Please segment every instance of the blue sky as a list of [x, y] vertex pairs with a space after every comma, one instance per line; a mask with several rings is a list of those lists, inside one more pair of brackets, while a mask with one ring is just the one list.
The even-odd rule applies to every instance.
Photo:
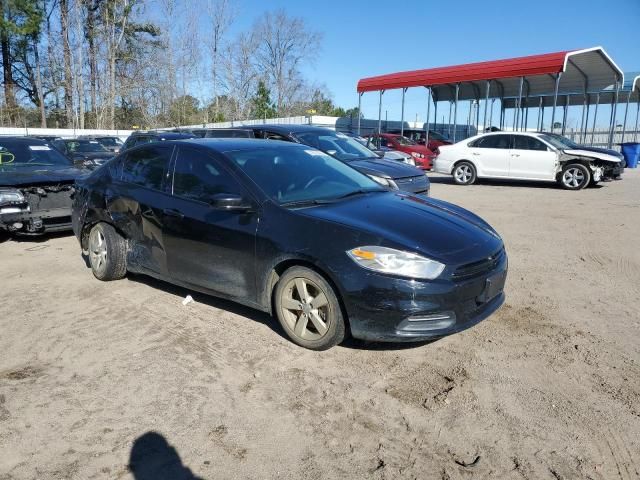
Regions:
[[[340, 0], [311, 1], [307, 0], [240, 0], [238, 8], [240, 14], [233, 29], [248, 29], [260, 13], [268, 9], [284, 8], [290, 15], [303, 17], [311, 29], [323, 32], [322, 48], [314, 65], [305, 69], [305, 73], [317, 82], [324, 83], [332, 93], [336, 104], [345, 107], [357, 106], [356, 82], [362, 77], [404, 70], [433, 67], [596, 46], [603, 46], [624, 71], [640, 71], [640, 0], [531, 0], [527, 2], [512, 0], [491, 0], [487, 2], [464, 0], [451, 1], [407, 0], [401, 2]], [[426, 111], [426, 93], [424, 89], [410, 89], [407, 94], [406, 119], [415, 120], [416, 115], [424, 122]], [[383, 110], [388, 110], [389, 118], [400, 117], [400, 90], [386, 93]], [[377, 117], [377, 96], [373, 93], [363, 96], [363, 111], [368, 118]], [[570, 118], [578, 116], [570, 112]]]

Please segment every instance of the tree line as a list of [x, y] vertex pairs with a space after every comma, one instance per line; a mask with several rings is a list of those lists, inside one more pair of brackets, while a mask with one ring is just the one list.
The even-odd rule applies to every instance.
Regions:
[[265, 11], [246, 32], [232, 28], [242, 12], [232, 0], [0, 0], [0, 43], [2, 54], [3, 95], [0, 101], [0, 126], [121, 129], [202, 124], [208, 122], [309, 114], [341, 116], [355, 112], [335, 107], [326, 88], [305, 78], [301, 70], [313, 61], [321, 46], [322, 36], [300, 18], [290, 16], [283, 10]]

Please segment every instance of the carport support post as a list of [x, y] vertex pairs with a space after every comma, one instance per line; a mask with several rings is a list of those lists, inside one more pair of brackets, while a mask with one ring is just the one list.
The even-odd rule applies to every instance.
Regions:
[[[489, 129], [492, 125], [492, 120], [494, 107], [495, 99], [494, 97], [492, 100], [491, 98], [491, 106], [489, 118]], [[485, 125], [485, 132], [487, 128]]]
[[581, 119], [580, 130], [581, 130], [580, 134], [579, 139], [582, 134], [583, 129], [584, 131], [585, 119], [585, 113], [587, 102], [587, 98], [585, 94], [583, 97], [583, 103]]
[[541, 96], [539, 99], [539, 107], [538, 111], [537, 124], [536, 128], [539, 132], [540, 131], [542, 130], [541, 123], [541, 117], [543, 101], [543, 97]]
[[363, 92], [360, 92], [358, 98], [358, 109], [357, 116], [358, 114], [357, 123], [357, 135], [360, 136], [361, 132], [361, 104]]
[[455, 88], [455, 92], [454, 113], [454, 124], [453, 139], [453, 143], [456, 143], [457, 123], [457, 110], [459, 94], [459, 84], [456, 84]]
[[612, 149], [613, 140], [615, 129], [616, 118], [618, 98], [620, 86], [619, 80], [616, 80], [615, 88], [615, 92], [613, 102], [611, 116], [609, 137], [608, 142], [608, 147], [606, 148]]
[[565, 102], [563, 110], [563, 117], [561, 134], [564, 136], [565, 135], [566, 127], [566, 123], [568, 111], [569, 100], [569, 95], [565, 95]]
[[629, 91], [628, 93], [624, 117], [622, 134], [621, 143], [624, 143], [624, 140], [626, 132], [627, 121], [629, 104], [632, 91]]
[[428, 88], [427, 107], [426, 119], [425, 134], [425, 147], [429, 148], [428, 147], [429, 139], [429, 132], [430, 114], [430, 110], [432, 93], [431, 88]]
[[491, 83], [492, 82], [488, 81], [486, 82], [485, 97], [484, 113], [483, 120], [483, 130], [486, 131], [487, 125], [487, 113], [489, 101], [490, 89], [490, 85]]
[[437, 131], [437, 111], [438, 103], [435, 96], [433, 96], [432, 90], [430, 87], [430, 95], [432, 98], [434, 106], [434, 131]]
[[452, 114], [453, 102], [450, 101], [449, 115], [448, 122], [447, 134], [449, 138], [453, 138], [451, 136], [451, 126]]
[[557, 101], [559, 86], [560, 79], [562, 75], [562, 72], [560, 72], [556, 74], [555, 82], [554, 95], [553, 107], [552, 112], [551, 125], [550, 132], [553, 133], [554, 129], [555, 116], [555, 112], [557, 104]]
[[598, 92], [596, 96], [596, 101], [594, 114], [593, 119], [593, 123], [592, 127], [590, 145], [593, 146], [595, 133], [597, 116], [599, 103], [600, 99], [600, 93]]
[[634, 134], [634, 143], [637, 139], [638, 129], [639, 125], [640, 109], [640, 99], [639, 97], [637, 104], [637, 108], [635, 125]]
[[518, 130], [520, 114], [521, 105], [523, 88], [524, 82], [524, 77], [520, 77], [518, 98], [515, 107], [514, 117], [513, 132]]
[[587, 94], [587, 102], [586, 111], [585, 122], [584, 126], [583, 131], [581, 134], [582, 139], [580, 143], [584, 143], [586, 140], [586, 136], [588, 128], [589, 118], [590, 108], [590, 104], [589, 102], [590, 98]]
[[404, 124], [405, 104], [405, 96], [407, 89], [408, 88], [403, 88], [402, 91], [402, 95], [401, 116], [401, 130], [400, 135], [403, 136], [404, 132]]
[[382, 98], [384, 91], [385, 90], [380, 90], [379, 97], [379, 110], [378, 121], [378, 125], [377, 132], [379, 136], [381, 132], [381, 118], [382, 102]]

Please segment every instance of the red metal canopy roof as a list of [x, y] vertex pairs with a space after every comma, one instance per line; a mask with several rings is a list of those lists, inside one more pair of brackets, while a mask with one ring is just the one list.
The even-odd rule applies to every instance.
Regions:
[[622, 82], [623, 73], [601, 47], [568, 51], [452, 66], [402, 72], [360, 79], [356, 88], [359, 93], [413, 87], [431, 87], [436, 101], [453, 100], [454, 84], [460, 84], [459, 100], [484, 98], [484, 81], [492, 81], [490, 97], [509, 97], [518, 95], [520, 77], [525, 77], [526, 83], [524, 93], [541, 95], [553, 93], [555, 84], [554, 75], [563, 72], [559, 92], [575, 92], [587, 88], [591, 91], [599, 91], [611, 86], [617, 80]]

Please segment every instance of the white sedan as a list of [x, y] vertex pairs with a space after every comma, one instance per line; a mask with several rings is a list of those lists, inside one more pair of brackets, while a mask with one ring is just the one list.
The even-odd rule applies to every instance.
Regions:
[[462, 185], [471, 185], [479, 178], [497, 178], [557, 182], [566, 189], [579, 190], [604, 179], [619, 176], [624, 168], [624, 162], [612, 152], [607, 153], [574, 145], [572, 149], [564, 138], [554, 134], [515, 132], [494, 132], [480, 135], [466, 139], [453, 145], [439, 146], [439, 153], [434, 162], [434, 171], [452, 175], [456, 183]]

